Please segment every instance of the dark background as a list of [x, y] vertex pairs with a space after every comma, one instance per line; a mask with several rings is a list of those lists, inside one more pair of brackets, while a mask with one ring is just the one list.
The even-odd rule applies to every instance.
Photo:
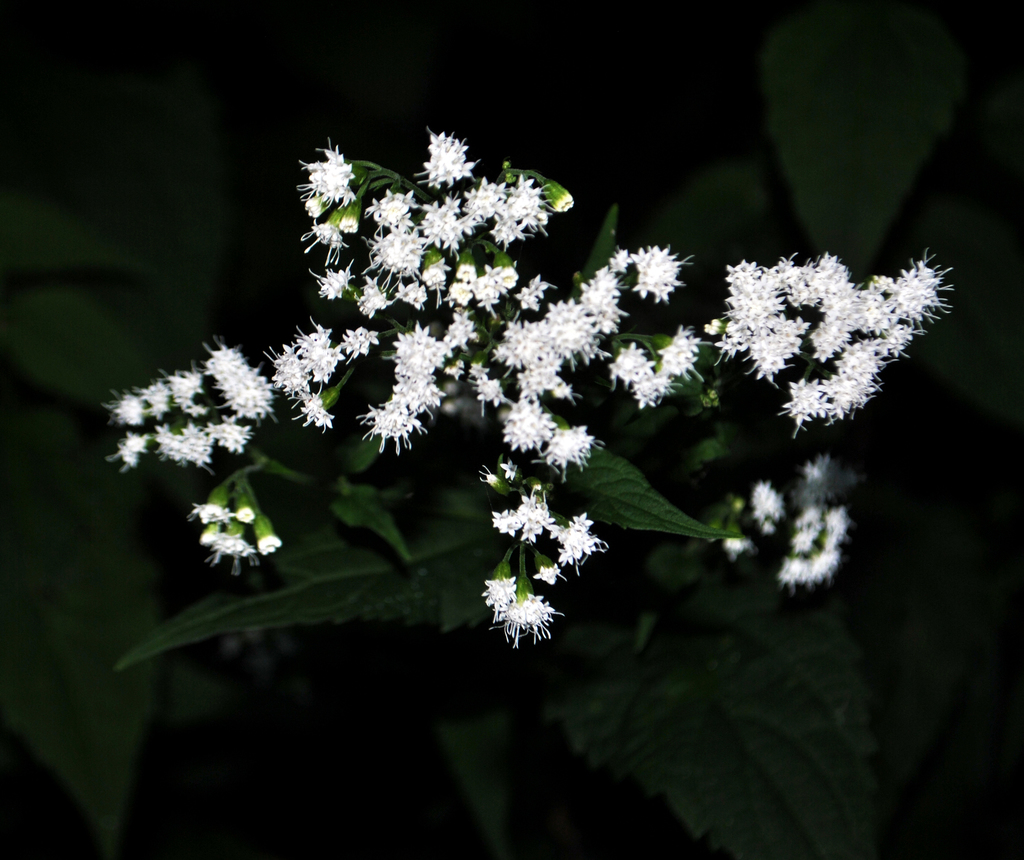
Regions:
[[[840, 601], [863, 654], [877, 739], [878, 843], [884, 856], [1024, 856], [1024, 826], [1013, 793], [1021, 788], [1024, 717], [1020, 627], [1020, 528], [1021, 336], [1021, 62], [1017, 31], [975, 4], [924, 4], [966, 57], [964, 92], [877, 245], [865, 252], [817, 245], [768, 130], [759, 57], [771, 30], [806, 4], [678, 6], [666, 17], [639, 4], [562, 19], [545, 3], [483, 8], [473, 4], [263, 6], [159, 5], [117, 13], [90, 9], [59, 15], [43, 4], [9, 3], [0, 8], [0, 190], [4, 193], [0, 317], [4, 333], [0, 382], [9, 488], [1, 510], [9, 557], [39, 576], [0, 612], [0, 716], [0, 853], [10, 857], [97, 856], [90, 827], [110, 846], [121, 829], [124, 857], [300, 857], [328, 851], [355, 856], [479, 856], [495, 845], [476, 828], [444, 731], [503, 702], [513, 726], [508, 757], [516, 856], [613, 857], [663, 844], [684, 855], [704, 856], [660, 800], [573, 757], [558, 727], [539, 718], [546, 668], [535, 650], [514, 653], [483, 626], [440, 635], [432, 628], [364, 624], [296, 629], [200, 644], [142, 670], [113, 733], [123, 740], [109, 789], [89, 791], [108, 778], [88, 756], [67, 766], [62, 750], [71, 725], [33, 714], [33, 701], [61, 714], [78, 700], [34, 689], [34, 680], [80, 647], [68, 605], [112, 634], [80, 677], [86, 686], [156, 622], [220, 587], [240, 587], [205, 567], [183, 512], [206, 491], [202, 477], [156, 466], [123, 478], [99, 458], [117, 443], [98, 404], [110, 389], [144, 384], [159, 369], [186, 367], [215, 332], [251, 355], [287, 340], [310, 313], [335, 322], [313, 299], [317, 254], [301, 255], [306, 218], [295, 192], [303, 162], [328, 143], [411, 175], [423, 165], [428, 128], [466, 138], [482, 172], [493, 177], [505, 156], [557, 179], [575, 194], [576, 207], [527, 248], [531, 266], [562, 285], [581, 267], [609, 205], [620, 204], [619, 243], [626, 248], [658, 240], [696, 258], [672, 318], [699, 326], [722, 311], [724, 264], [832, 252], [851, 262], [855, 275], [894, 274], [927, 247], [949, 274], [951, 314], [885, 374], [883, 394], [851, 422], [802, 433], [794, 445], [781, 417], [734, 446], [709, 494], [768, 476], [781, 481], [812, 453], [831, 448], [867, 477], [850, 510], [858, 525], [836, 590], [811, 599]], [[421, 482], [476, 468], [477, 458], [451, 463], [452, 443], [493, 458], [488, 444], [451, 433], [421, 451], [379, 464], [371, 479], [384, 485], [411, 473]], [[66, 546], [103, 556], [109, 542], [138, 573], [105, 585], [114, 603], [53, 597], [68, 584]], [[332, 461], [331, 441], [297, 436], [286, 421], [269, 430], [302, 466]], [[613, 590], [647, 546], [623, 538], [600, 583]], [[735, 420], [779, 409], [776, 393], [751, 386], [730, 413]], [[315, 516], [300, 506], [276, 519], [280, 533]], [[105, 314], [120, 321], [119, 340], [103, 348]], [[637, 462], [657, 469], [662, 453], [649, 447]], [[103, 804], [119, 810], [114, 823], [101, 824]], [[41, 630], [47, 647], [27, 642]]]

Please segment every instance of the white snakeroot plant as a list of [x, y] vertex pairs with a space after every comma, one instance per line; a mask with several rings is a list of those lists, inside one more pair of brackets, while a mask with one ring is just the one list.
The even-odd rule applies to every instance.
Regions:
[[[431, 132], [427, 157], [417, 183], [372, 162], [347, 159], [336, 147], [322, 150], [323, 159], [302, 165], [308, 178], [298, 189], [313, 224], [303, 240], [326, 251], [326, 271], [315, 276], [322, 299], [353, 304], [364, 323], [337, 333], [314, 321], [269, 356], [273, 369], [270, 380], [220, 343], [200, 369], [182, 371], [123, 395], [109, 405], [113, 423], [134, 428], [157, 422], [150, 432], [128, 432], [112, 458], [131, 469], [145, 452], [210, 469], [215, 446], [242, 454], [259, 420], [270, 415], [273, 389], [292, 402], [298, 420], [324, 431], [334, 428], [332, 409], [349, 378], [367, 361], [383, 359], [394, 369], [390, 395], [358, 416], [368, 438], [401, 454], [444, 413], [499, 424], [506, 449], [495, 472], [481, 472], [488, 489], [519, 501], [491, 515], [494, 528], [514, 541], [482, 594], [494, 620], [515, 647], [522, 637], [547, 638], [556, 611], [533, 589], [534, 580], [551, 587], [608, 545], [590, 530], [595, 524], [585, 511], [567, 517], [551, 509], [558, 483], [587, 468], [598, 441], [587, 426], [568, 420], [594, 378], [631, 395], [640, 410], [657, 408], [664, 399], [701, 386], [700, 402], [707, 408], [719, 405], [719, 391], [698, 372], [735, 357], [749, 358], [757, 378], [772, 381], [800, 362], [783, 411], [800, 428], [811, 421], [845, 419], [878, 391], [880, 369], [901, 355], [923, 324], [946, 307], [940, 297], [943, 273], [917, 261], [897, 279], [876, 277], [856, 285], [837, 258], [827, 255], [801, 266], [787, 259], [770, 268], [746, 261], [728, 268], [724, 316], [703, 326], [711, 342], [683, 324], [672, 334], [625, 330], [630, 307], [667, 305], [683, 283], [683, 261], [671, 249], [652, 246], [633, 251], [613, 246], [567, 289], [519, 271], [517, 244], [545, 232], [553, 215], [571, 209], [574, 200], [564, 187], [534, 171], [514, 169], [507, 161], [494, 179], [478, 177], [463, 140]], [[832, 581], [850, 525], [845, 508], [834, 505], [846, 481], [827, 458], [808, 462], [788, 501], [766, 481], [754, 486], [747, 521], [764, 536], [790, 524], [790, 547], [778, 581], [790, 589]], [[229, 476], [193, 514], [205, 527], [201, 539], [212, 558], [253, 559], [281, 545], [256, 503], [247, 476], [265, 461], [255, 456], [256, 463]], [[722, 546], [732, 560], [758, 547], [735, 528]], [[368, 251], [362, 271], [341, 256], [360, 232]], [[521, 470], [506, 458], [512, 453], [530, 464]], [[729, 518], [738, 524], [742, 499]]]

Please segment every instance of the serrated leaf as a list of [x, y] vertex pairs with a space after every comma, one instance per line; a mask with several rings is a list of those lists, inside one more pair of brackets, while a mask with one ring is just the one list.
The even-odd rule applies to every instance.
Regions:
[[926, 246], [938, 252], [931, 265], [952, 270], [945, 279], [954, 288], [944, 295], [952, 310], [928, 327], [926, 336], [915, 339], [910, 348], [911, 357], [924, 363], [963, 397], [1018, 427], [1024, 427], [1024, 400], [1019, 395], [1020, 381], [1024, 374], [1024, 355], [1020, 348], [1020, 322], [1024, 317], [1024, 261], [1012, 227], [984, 206], [957, 198], [935, 198], [927, 204], [912, 231], [909, 250], [919, 257]]
[[147, 668], [123, 675], [114, 674], [110, 667], [119, 653], [153, 624], [155, 605], [149, 586], [154, 572], [132, 545], [131, 528], [138, 495], [130, 479], [113, 471], [96, 456], [84, 457], [78, 448], [75, 430], [67, 418], [55, 412], [0, 412], [0, 550], [0, 713], [9, 727], [23, 738], [29, 751], [52, 770], [83, 811], [104, 857], [116, 854], [138, 746], [142, 740], [151, 696], [151, 671]]
[[380, 491], [372, 485], [356, 485], [343, 480], [340, 484], [339, 495], [331, 505], [331, 510], [342, 522], [351, 527], [365, 527], [377, 534], [391, 545], [402, 559], [406, 561], [410, 560], [410, 552], [391, 514], [382, 503]]
[[606, 215], [594, 244], [585, 264], [579, 275], [579, 282], [584, 283], [589, 281], [599, 269], [606, 265], [616, 251], [616, 234], [618, 211], [618, 204], [613, 204]]
[[400, 575], [387, 560], [376, 554], [318, 534], [307, 544], [277, 553], [276, 562], [290, 585], [274, 591], [245, 597], [215, 593], [159, 626], [120, 659], [115, 668], [121, 670], [168, 650], [227, 633], [302, 624], [341, 623], [356, 619], [438, 624], [443, 633], [464, 624], [479, 623], [488, 613], [481, 596], [483, 583], [499, 555], [496, 544], [496, 534], [487, 522], [432, 518], [421, 523], [422, 537], [410, 543], [408, 576]]
[[[302, 624], [314, 624], [330, 620], [340, 623], [359, 616], [361, 607], [360, 598], [381, 579], [397, 589], [403, 584], [387, 561], [374, 553], [339, 544], [334, 550], [330, 573], [314, 576], [278, 590], [246, 597], [217, 593], [195, 604], [153, 630], [144, 640], [121, 657], [115, 668], [121, 670], [168, 650], [225, 633]], [[320, 546], [318, 554], [326, 549]]]
[[121, 325], [84, 290], [71, 287], [42, 287], [21, 292], [13, 298], [6, 310], [6, 323], [0, 330], [0, 346], [24, 376], [38, 386], [94, 408], [110, 397], [110, 390], [144, 382], [153, 375]]
[[[548, 715], [562, 722], [572, 747], [594, 766], [608, 766], [617, 776], [632, 775], [649, 793], [662, 795], [695, 837], [707, 835], [711, 844], [745, 860], [780, 859], [873, 858], [871, 776], [865, 760], [872, 748], [867, 731], [866, 690], [854, 666], [857, 652], [836, 619], [823, 611], [784, 615], [772, 611], [778, 594], [770, 587], [754, 601], [741, 597], [741, 609], [730, 607], [737, 590], [703, 586], [696, 599], [706, 602], [698, 614], [719, 625], [702, 635], [656, 634], [644, 654], [636, 656], [625, 630], [622, 643], [602, 659], [590, 659], [548, 706]], [[576, 638], [590, 638], [584, 629]]]
[[658, 531], [706, 539], [734, 537], [733, 533], [705, 525], [683, 513], [652, 487], [641, 471], [626, 460], [600, 448], [594, 448], [587, 465], [582, 471], [570, 471], [567, 483], [570, 489], [587, 499], [587, 515], [595, 520], [633, 529]]
[[940, 21], [928, 12], [894, 4], [818, 3], [781, 23], [769, 34], [762, 58], [762, 80], [767, 102], [767, 123], [785, 175], [791, 187], [796, 211], [818, 250], [840, 255], [857, 276], [863, 277], [937, 139], [949, 129], [955, 107], [965, 92], [965, 58]]

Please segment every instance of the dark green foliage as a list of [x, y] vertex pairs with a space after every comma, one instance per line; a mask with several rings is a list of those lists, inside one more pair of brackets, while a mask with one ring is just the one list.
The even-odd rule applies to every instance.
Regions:
[[568, 486], [586, 499], [588, 515], [597, 521], [611, 523], [625, 528], [658, 531], [709, 539], [732, 536], [731, 532], [704, 525], [681, 511], [651, 487], [641, 471], [624, 459], [599, 448], [593, 450], [586, 470], [569, 472]]
[[150, 590], [153, 568], [139, 553], [127, 526], [139, 489], [96, 458], [95, 451], [83, 451], [72, 423], [58, 412], [44, 411], [1, 416], [0, 423], [0, 586], [0, 707], [8, 727], [23, 738], [31, 752], [52, 769], [80, 806], [105, 856], [115, 855], [126, 811], [138, 744], [142, 738], [150, 704], [152, 673], [148, 666], [117, 676], [109, 670], [114, 660], [155, 621], [156, 610]]
[[661, 794], [692, 833], [742, 858], [791, 858], [874, 857], [872, 779], [865, 760], [873, 745], [867, 729], [867, 692], [856, 668], [856, 650], [838, 619], [826, 611], [781, 615], [774, 586], [733, 588], [705, 584], [684, 608], [683, 618], [693, 626], [688, 633], [656, 633], [647, 649], [637, 657], [625, 631], [618, 644], [595, 651], [591, 629], [581, 624], [565, 634], [564, 651], [581, 659], [565, 689], [555, 694], [547, 715], [562, 722], [573, 748], [596, 766], [608, 766], [616, 776], [633, 776], [650, 794]]
[[767, 123], [793, 195], [794, 206], [817, 251], [838, 254], [858, 278], [864, 279], [890, 226], [938, 137], [948, 132], [955, 107], [964, 95], [965, 60], [959, 48], [935, 17], [902, 4], [816, 3], [778, 26], [769, 36], [763, 52], [763, 84], [768, 108]]

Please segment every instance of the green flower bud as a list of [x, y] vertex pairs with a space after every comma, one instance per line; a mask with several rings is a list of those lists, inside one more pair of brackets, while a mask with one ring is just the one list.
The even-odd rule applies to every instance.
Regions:
[[425, 252], [422, 259], [422, 269], [424, 270], [444, 259], [443, 255], [439, 249], [435, 246], [431, 246]]
[[362, 200], [356, 199], [355, 201], [334, 211], [328, 219], [328, 223], [333, 224], [341, 233], [352, 233], [358, 230], [359, 222], [362, 212]]
[[236, 499], [235, 517], [239, 522], [248, 524], [253, 522], [256, 518], [257, 514], [254, 502], [247, 492], [243, 491], [237, 494]]
[[571, 194], [560, 184], [551, 180], [546, 180], [543, 184], [543, 191], [548, 203], [555, 212], [563, 212], [572, 208], [574, 204], [574, 200]]
[[220, 525], [217, 523], [210, 523], [204, 530], [202, 533], [199, 541], [202, 546], [208, 546], [212, 544], [215, 538], [220, 532]]
[[270, 519], [264, 515], [260, 515], [256, 517], [253, 526], [257, 541], [257, 548], [261, 555], [267, 555], [273, 552], [283, 544], [274, 531]]
[[322, 390], [319, 396], [325, 410], [332, 408], [337, 402], [340, 396], [341, 384]]
[[227, 508], [230, 501], [230, 492], [227, 482], [214, 488], [209, 495], [207, 501], [207, 505], [215, 505], [222, 508]]
[[517, 601], [523, 601], [534, 593], [531, 581], [528, 576], [518, 576], [516, 583], [516, 597]]
[[511, 567], [509, 562], [506, 558], [498, 564], [494, 570], [492, 579], [496, 580], [504, 580], [512, 578]]

